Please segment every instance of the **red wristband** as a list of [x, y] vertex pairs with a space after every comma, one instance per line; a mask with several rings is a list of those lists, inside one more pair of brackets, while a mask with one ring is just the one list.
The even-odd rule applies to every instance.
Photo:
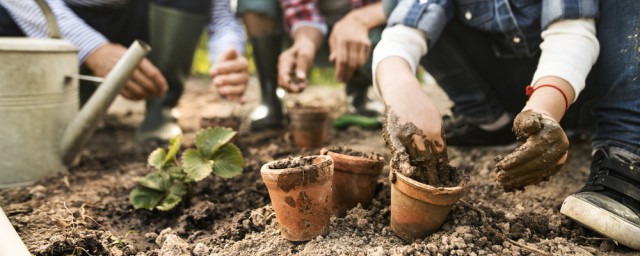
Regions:
[[556, 86], [551, 84], [544, 84], [540, 85], [535, 88], [530, 85], [527, 85], [526, 88], [526, 94], [527, 96], [531, 96], [535, 90], [536, 90], [543, 87], [550, 87], [555, 89], [561, 93], [565, 101], [565, 107], [566, 105], [565, 111], [568, 110], [569, 106], [568, 98], [567, 97], [563, 90]]

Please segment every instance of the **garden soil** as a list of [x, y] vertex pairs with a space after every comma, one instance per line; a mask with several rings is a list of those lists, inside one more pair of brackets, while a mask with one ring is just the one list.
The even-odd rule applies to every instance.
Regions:
[[[288, 242], [281, 237], [269, 196], [259, 172], [262, 165], [270, 161], [291, 156], [318, 154], [320, 149], [301, 149], [294, 146], [289, 131], [250, 133], [244, 119], [236, 142], [245, 156], [244, 173], [239, 177], [228, 179], [210, 177], [195, 185], [187, 199], [173, 210], [166, 212], [134, 210], [129, 201], [129, 193], [136, 185], [137, 178], [151, 171], [146, 162], [147, 155], [158, 145], [139, 145], [134, 142], [135, 128], [143, 118], [144, 104], [118, 99], [82, 153], [78, 162], [65, 173], [51, 176], [32, 186], [0, 190], [0, 204], [29, 249], [35, 255], [358, 255], [536, 255], [541, 252], [553, 255], [633, 255], [637, 253], [582, 227], [560, 214], [559, 209], [564, 198], [581, 187], [587, 177], [590, 160], [590, 145], [588, 140], [573, 140], [569, 160], [562, 170], [549, 181], [517, 193], [504, 193], [495, 183], [494, 156], [509, 153], [508, 148], [464, 148], [448, 147], [451, 164], [466, 170], [470, 176], [468, 188], [461, 202], [455, 205], [440, 231], [426, 238], [408, 243], [395, 236], [389, 226], [390, 190], [387, 165], [379, 178], [377, 193], [370, 207], [353, 209], [343, 218], [332, 218], [330, 234], [302, 243]], [[178, 108], [181, 114], [179, 121], [185, 132], [185, 146], [191, 147], [202, 118], [216, 116], [246, 116], [259, 99], [256, 81], [252, 80], [248, 94], [248, 104], [241, 105], [220, 99], [204, 79], [190, 79]], [[380, 129], [372, 131], [351, 127], [341, 132], [331, 129], [323, 146], [347, 146], [356, 150], [380, 152], [389, 161], [390, 153], [385, 146]], [[286, 95], [286, 102], [305, 101], [330, 107], [334, 118], [346, 110], [346, 99], [342, 88], [313, 86], [300, 95]], [[428, 90], [443, 110], [451, 105], [433, 85], [427, 85]]]

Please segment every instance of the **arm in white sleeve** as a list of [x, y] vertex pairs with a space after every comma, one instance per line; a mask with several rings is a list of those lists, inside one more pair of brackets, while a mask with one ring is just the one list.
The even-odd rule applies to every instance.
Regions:
[[416, 73], [419, 61], [427, 52], [427, 45], [426, 40], [427, 36], [425, 32], [420, 30], [402, 25], [395, 25], [395, 26], [385, 29], [382, 34], [381, 39], [374, 50], [372, 64], [373, 83], [375, 91], [381, 93], [376, 81], [376, 70], [379, 63], [386, 58], [391, 57], [400, 57], [407, 61], [413, 72]]
[[[100, 46], [109, 41], [101, 34], [88, 25], [71, 10], [66, 5], [62, 0], [46, 0], [55, 16], [63, 39], [68, 41], [79, 48], [79, 55], [80, 63], [83, 63], [87, 56], [89, 55]], [[41, 10], [35, 1], [29, 0], [0, 0], [0, 4], [6, 8], [14, 20], [27, 36], [38, 38], [45, 38], [49, 36], [46, 20]]]
[[220, 55], [229, 48], [235, 48], [239, 55], [244, 55], [245, 36], [244, 31], [232, 12], [230, 7], [229, 0], [213, 0], [211, 21], [208, 27], [209, 39], [208, 43], [209, 55], [211, 63], [215, 63]]
[[565, 80], [573, 87], [575, 94], [574, 102], [576, 100], [580, 92], [584, 89], [587, 76], [596, 60], [599, 54], [599, 43], [596, 37], [595, 21], [592, 19], [578, 19], [574, 20], [560, 20], [553, 23], [542, 33], [543, 42], [540, 46], [542, 51], [538, 66], [533, 78], [532, 85], [536, 83], [540, 78], [551, 76], [559, 77]]

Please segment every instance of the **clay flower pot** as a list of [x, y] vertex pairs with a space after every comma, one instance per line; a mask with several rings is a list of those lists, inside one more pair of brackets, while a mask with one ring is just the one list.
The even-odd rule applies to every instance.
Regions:
[[289, 110], [292, 130], [295, 144], [300, 147], [307, 148], [315, 148], [322, 145], [326, 134], [327, 126], [329, 117], [327, 108], [319, 107], [297, 107]]
[[334, 148], [323, 148], [320, 153], [323, 155], [327, 155], [332, 157], [334, 161], [334, 167], [332, 200], [333, 204], [332, 209], [334, 215], [338, 217], [344, 217], [347, 211], [355, 207], [359, 203], [364, 207], [368, 207], [375, 193], [378, 178], [384, 167], [384, 158], [376, 153], [365, 153], [339, 147]]
[[391, 227], [393, 232], [401, 238], [408, 241], [412, 241], [419, 238], [423, 238], [437, 231], [444, 222], [453, 205], [462, 197], [467, 182], [455, 187], [435, 187], [421, 183], [409, 178], [398, 172], [392, 170], [390, 173], [391, 189]]
[[280, 226], [282, 236], [289, 241], [308, 241], [319, 235], [326, 235], [330, 230], [332, 178], [333, 174], [333, 160], [328, 156], [310, 156], [274, 161], [263, 165], [261, 172], [262, 178], [268, 190], [275, 213]]

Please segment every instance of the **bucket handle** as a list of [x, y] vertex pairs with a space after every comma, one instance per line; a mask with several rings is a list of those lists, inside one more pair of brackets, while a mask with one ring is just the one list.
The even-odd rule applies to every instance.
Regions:
[[57, 21], [53, 12], [49, 6], [45, 1], [46, 0], [35, 0], [38, 5], [42, 11], [46, 20], [48, 27], [49, 33], [49, 37], [53, 39], [62, 39], [59, 27]]

